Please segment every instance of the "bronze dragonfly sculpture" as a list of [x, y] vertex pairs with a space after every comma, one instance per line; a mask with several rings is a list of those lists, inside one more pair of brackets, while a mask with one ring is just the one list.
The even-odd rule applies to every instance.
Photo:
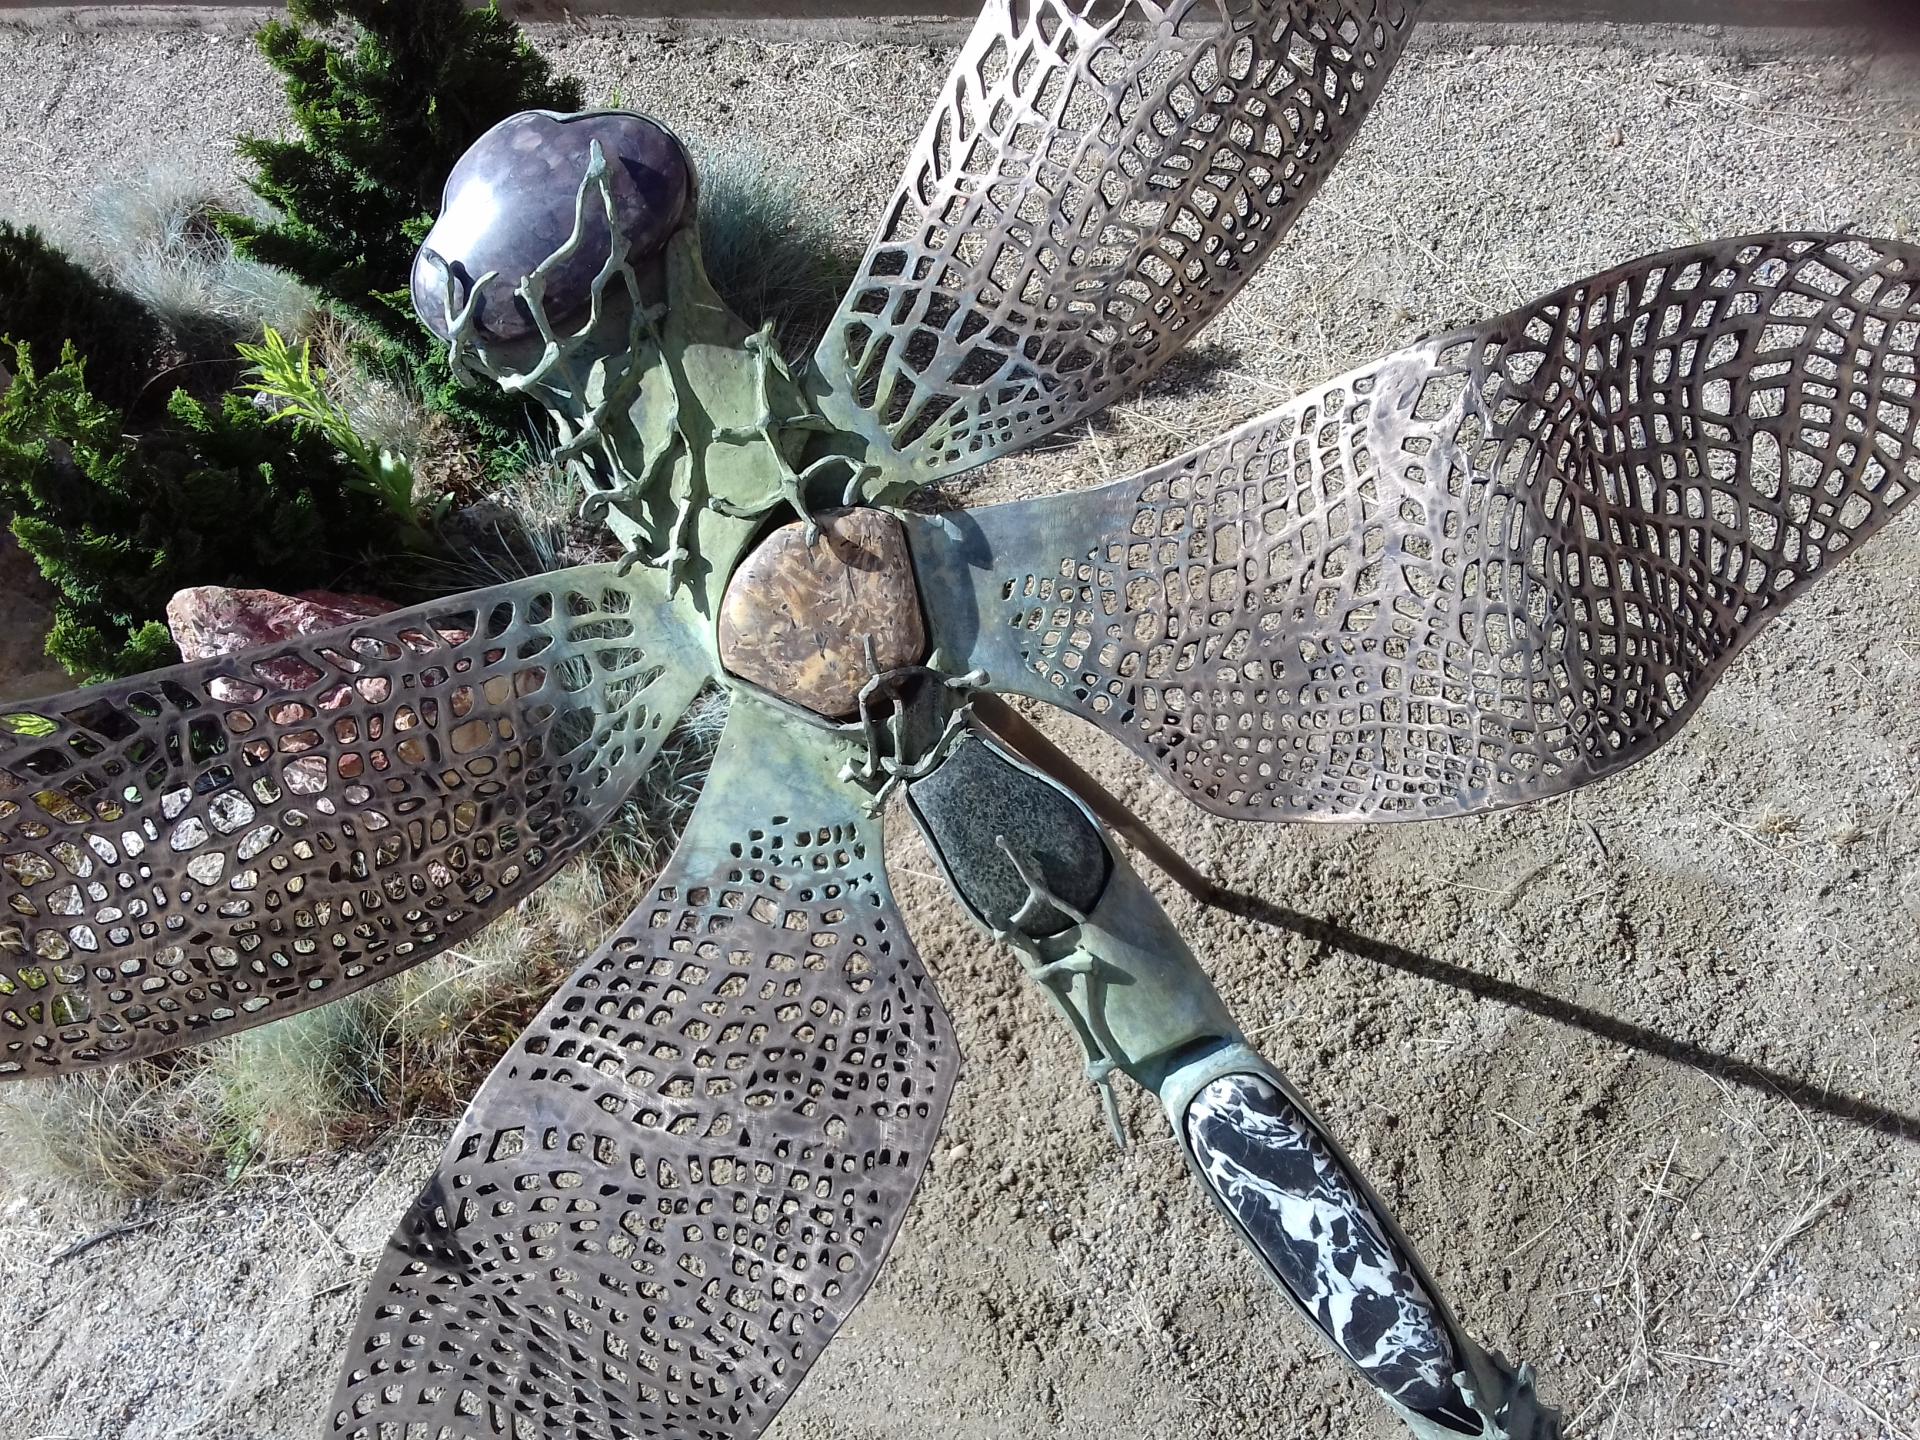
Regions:
[[538, 401], [625, 558], [474, 592], [316, 637], [36, 702], [0, 717], [10, 950], [0, 965], [0, 1078], [28, 1078], [154, 1055], [326, 1003], [446, 949], [528, 894], [603, 827], [703, 685], [726, 686], [731, 710], [710, 780], [673, 859], [616, 932], [558, 991], [481, 1089], [378, 1266], [325, 1427], [336, 1437], [756, 1436], [869, 1289], [931, 1150], [960, 1061], [951, 1025], [887, 890], [880, 811], [899, 794], [966, 910], [1015, 954], [1071, 1023], [1099, 1085], [1125, 1074], [1157, 1096], [1197, 1180], [1301, 1314], [1418, 1436], [1557, 1436], [1528, 1374], [1473, 1344], [1382, 1204], [1294, 1090], [1252, 1047], [1101, 821], [1153, 844], [1007, 701], [1043, 700], [1105, 729], [1204, 809], [1240, 820], [1413, 822], [1558, 796], [1643, 758], [1681, 727], [1738, 648], [1914, 493], [1920, 249], [1848, 236], [1784, 233], [1708, 243], [1627, 264], [1475, 327], [1423, 340], [1153, 469], [1087, 492], [933, 515], [899, 509], [901, 497], [1084, 420], [1152, 375], [1243, 287], [1329, 172], [1380, 92], [1414, 24], [1412, 0], [992, 0], [959, 61], [824, 343], [801, 368], [732, 317], [703, 277], [692, 162], [666, 129], [630, 112], [511, 117], [461, 160], [412, 278], [417, 307], [463, 370]]

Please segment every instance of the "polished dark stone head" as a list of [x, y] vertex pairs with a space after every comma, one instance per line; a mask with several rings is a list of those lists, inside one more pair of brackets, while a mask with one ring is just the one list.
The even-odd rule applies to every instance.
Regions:
[[[577, 197], [596, 139], [606, 157], [616, 211], [627, 238], [630, 258], [642, 262], [655, 256], [686, 216], [692, 185], [691, 168], [677, 140], [656, 122], [629, 112], [591, 112], [568, 116], [528, 110], [496, 124], [460, 157], [445, 186], [440, 214], [414, 262], [411, 291], [417, 313], [443, 340], [448, 338], [445, 283], [436, 256], [452, 274], [455, 311], [464, 305], [476, 280], [493, 271], [499, 276], [484, 291], [475, 312], [475, 336], [483, 343], [512, 343], [537, 334], [531, 311], [513, 292], [529, 273], [566, 243], [573, 230]], [[601, 200], [590, 195], [583, 244], [547, 278], [543, 308], [557, 331], [579, 323], [590, 311], [592, 282], [609, 258], [609, 229]]]

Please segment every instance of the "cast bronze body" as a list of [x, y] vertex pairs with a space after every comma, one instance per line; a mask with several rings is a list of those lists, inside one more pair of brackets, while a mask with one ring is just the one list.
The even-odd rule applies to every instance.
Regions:
[[1347, 375], [1187, 455], [1092, 491], [938, 514], [890, 509], [912, 487], [1015, 451], [1126, 394], [1180, 349], [1249, 279], [1350, 142], [1409, 35], [1414, 5], [1396, 0], [990, 0], [819, 353], [797, 369], [726, 311], [700, 266], [691, 164], [659, 125], [632, 114], [514, 116], [463, 159], [413, 277], [416, 300], [462, 370], [540, 402], [622, 560], [490, 588], [319, 636], [24, 705], [0, 715], [0, 856], [10, 909], [0, 976], [0, 1080], [153, 1056], [326, 1002], [439, 952], [518, 901], [604, 825], [703, 685], [726, 688], [731, 708], [713, 772], [674, 858], [612, 938], [564, 984], [487, 1081], [380, 1261], [324, 1426], [354, 1440], [759, 1435], [871, 1284], [930, 1152], [959, 1066], [952, 1030], [886, 885], [882, 808], [900, 794], [965, 909], [1014, 954], [1067, 1020], [1108, 1105], [1121, 1075], [1154, 1093], [1199, 1183], [1299, 1313], [1423, 1440], [1557, 1436], [1527, 1372], [1476, 1346], [1382, 1203], [1298, 1093], [1254, 1051], [1106, 825], [1204, 897], [1210, 885], [1037, 733], [1008, 699], [1051, 703], [1106, 729], [1199, 805], [1237, 820], [1404, 821], [1470, 814], [1559, 794], [1641, 760], [1676, 731], [1765, 622], [1908, 503], [1915, 489], [1920, 249], [1848, 235], [1782, 234], [1713, 242], [1635, 262]]

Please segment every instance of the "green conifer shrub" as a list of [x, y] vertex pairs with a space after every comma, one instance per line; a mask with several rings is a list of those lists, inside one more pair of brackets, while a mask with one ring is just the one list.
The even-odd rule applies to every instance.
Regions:
[[163, 424], [130, 435], [121, 413], [89, 389], [87, 361], [69, 344], [53, 369], [38, 369], [29, 345], [0, 343], [0, 355], [15, 376], [0, 404], [0, 499], [12, 512], [11, 530], [58, 593], [47, 653], [80, 682], [91, 683], [172, 663], [179, 658], [163, 621], [167, 601], [180, 588], [199, 585], [262, 585], [288, 591], [336, 583], [373, 538], [393, 529], [380, 501], [357, 487], [358, 472], [324, 436], [301, 426], [278, 424], [242, 395], [230, 394], [214, 407], [176, 390]]
[[[430, 407], [462, 418], [495, 446], [524, 440], [529, 429], [521, 403], [456, 387], [441, 347], [414, 315], [407, 287], [414, 252], [431, 225], [445, 178], [462, 153], [493, 124], [524, 108], [577, 110], [583, 102], [577, 82], [555, 76], [513, 23], [492, 6], [470, 10], [458, 0], [291, 0], [291, 21], [269, 23], [260, 34], [261, 48], [282, 76], [301, 135], [292, 141], [251, 136], [239, 146], [257, 172], [249, 184], [281, 217], [270, 222], [229, 214], [220, 222], [244, 256], [289, 270], [319, 293], [330, 308], [361, 327], [382, 370], [406, 377]], [[355, 27], [352, 45], [338, 44], [315, 30], [344, 21]]]
[[28, 344], [43, 355], [57, 355], [70, 342], [89, 366], [94, 388], [105, 403], [122, 410], [134, 404], [160, 367], [165, 331], [145, 305], [131, 295], [98, 278], [31, 227], [19, 228], [0, 220], [0, 324], [11, 338]]

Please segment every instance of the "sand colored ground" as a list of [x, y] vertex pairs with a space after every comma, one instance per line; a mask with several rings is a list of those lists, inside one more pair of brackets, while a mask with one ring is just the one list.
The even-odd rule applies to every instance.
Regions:
[[[1729, 673], [1683, 738], [1628, 775], [1542, 808], [1412, 829], [1252, 828], [1200, 818], [1099, 738], [1061, 723], [1053, 731], [1197, 861], [1234, 887], [1323, 923], [1315, 935], [1167, 898], [1232, 1003], [1351, 1144], [1483, 1341], [1534, 1363], [1583, 1436], [1915, 1440], [1920, 1425], [1920, 513], [1910, 513], [1771, 630]], [[1361, 141], [1288, 246], [1186, 363], [1086, 434], [987, 474], [967, 494], [993, 499], [1089, 484], [1161, 459], [1289, 393], [1406, 342], [1641, 253], [1719, 233], [1842, 224], [1905, 237], [1920, 212], [1920, 60], [1766, 54], [1659, 32], [1578, 32], [1548, 45], [1449, 31], [1418, 40]], [[877, 1289], [771, 1432], [779, 1440], [1128, 1440], [1398, 1434], [1257, 1279], [1193, 1190], [1141, 1096], [1126, 1101], [1139, 1143], [1114, 1150], [1067, 1034], [1034, 991], [947, 906], [923, 848], [902, 835], [893, 868], [919, 943], [955, 1015], [970, 1061], [929, 1176]], [[45, 1440], [287, 1440], [311, 1435], [370, 1260], [445, 1132], [425, 1116], [376, 1151], [258, 1176], [216, 1197], [124, 1216], [0, 1187], [0, 1431]], [[544, 33], [542, 42], [594, 95], [661, 113], [694, 145], [750, 138], [860, 239], [944, 73], [946, 52], [921, 45], [781, 44], [705, 32], [598, 27]], [[63, 211], [76, 185], [167, 165], [232, 179], [231, 138], [284, 123], [273, 79], [241, 39], [217, 34], [0, 34], [0, 213]], [[70, 1243], [128, 1219], [145, 1227], [59, 1261]]]

